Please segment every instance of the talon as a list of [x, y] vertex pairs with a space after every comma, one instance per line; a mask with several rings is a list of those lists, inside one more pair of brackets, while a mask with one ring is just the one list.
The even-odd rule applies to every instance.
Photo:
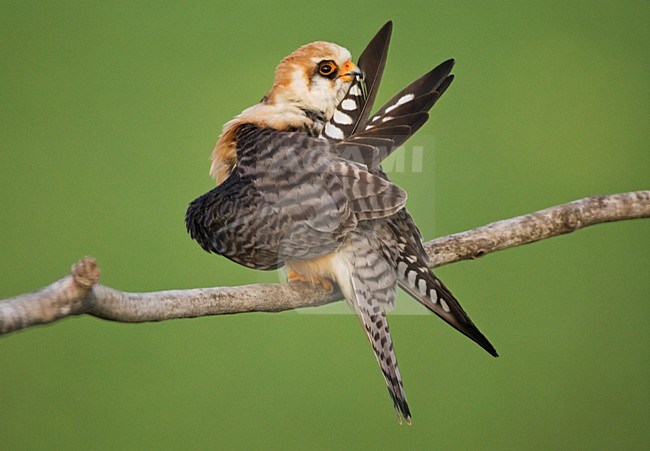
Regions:
[[327, 291], [331, 293], [333, 290], [333, 286], [331, 282], [327, 279], [323, 278], [316, 278], [315, 283], [320, 285]]
[[299, 273], [292, 268], [287, 275], [287, 280], [289, 283], [302, 282], [311, 284], [313, 286], [319, 285], [323, 287], [326, 291], [331, 292], [333, 291], [333, 286], [331, 282], [327, 279], [320, 277], [310, 277], [303, 275]]
[[311, 282], [311, 280], [299, 273], [293, 269], [292, 269], [288, 272], [287, 276], [287, 280], [289, 283], [300, 282]]

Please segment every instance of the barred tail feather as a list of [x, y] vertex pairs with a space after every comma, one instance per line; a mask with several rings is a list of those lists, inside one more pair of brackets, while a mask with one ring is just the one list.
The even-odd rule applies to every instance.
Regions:
[[353, 234], [338, 252], [333, 265], [333, 276], [349, 304], [355, 311], [369, 341], [381, 370], [401, 425], [403, 419], [411, 425], [411, 416], [395, 354], [385, 311], [393, 307], [396, 288], [396, 276], [394, 264], [388, 261], [378, 248], [378, 244], [359, 234]]
[[380, 310], [375, 312], [376, 308], [367, 305], [358, 307], [357, 313], [366, 334], [370, 342], [388, 388], [389, 395], [393, 401], [398, 420], [402, 424], [402, 417], [409, 424], [411, 424], [411, 414], [404, 390], [402, 380], [394, 351], [393, 345], [385, 312]]

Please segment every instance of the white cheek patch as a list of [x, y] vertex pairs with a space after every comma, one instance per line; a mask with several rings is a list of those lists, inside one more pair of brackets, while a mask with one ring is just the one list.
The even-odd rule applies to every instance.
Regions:
[[333, 119], [336, 123], [344, 125], [348, 125], [352, 124], [353, 121], [351, 117], [346, 114], [341, 112], [341, 111], [336, 110], [334, 114]]
[[343, 131], [329, 122], [325, 125], [324, 132], [324, 134], [331, 138], [340, 140], [344, 139], [344, 135]]
[[344, 99], [341, 105], [341, 106], [343, 110], [349, 111], [353, 111], [357, 109], [357, 105], [356, 104], [353, 100], [349, 99]]
[[291, 80], [290, 89], [295, 93], [300, 96], [305, 96], [308, 92], [304, 75], [302, 71], [297, 70], [292, 73]]
[[388, 113], [393, 110], [399, 106], [404, 104], [414, 99], [414, 95], [412, 94], [407, 94], [403, 96], [396, 102], [396, 104], [386, 108], [385, 112]]

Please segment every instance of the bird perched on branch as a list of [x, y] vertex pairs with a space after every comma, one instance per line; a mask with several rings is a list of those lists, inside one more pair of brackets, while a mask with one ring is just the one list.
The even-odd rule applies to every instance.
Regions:
[[348, 50], [333, 43], [316, 42], [303, 46], [282, 60], [276, 70], [274, 84], [261, 102], [247, 109], [225, 125], [212, 155], [211, 175], [217, 179], [217, 187], [193, 201], [186, 212], [186, 225], [190, 234], [206, 251], [219, 254], [250, 268], [269, 270], [287, 266], [289, 282], [312, 282], [332, 290], [332, 282], [337, 284], [350, 307], [355, 311], [371, 344], [383, 374], [399, 420], [412, 422], [386, 318], [386, 312], [392, 308], [398, 285], [419, 302], [496, 357], [496, 350], [475, 326], [451, 293], [430, 270], [419, 230], [405, 208], [406, 193], [391, 181], [381, 169], [380, 162], [419, 129], [428, 120], [428, 112], [452, 82], [453, 59], [446, 61], [418, 79], [398, 93], [374, 114], [370, 114], [384, 69], [392, 27], [390, 21], [373, 38], [355, 65]]

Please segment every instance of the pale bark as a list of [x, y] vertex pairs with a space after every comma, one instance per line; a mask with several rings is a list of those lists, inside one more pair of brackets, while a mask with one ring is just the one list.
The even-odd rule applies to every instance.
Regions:
[[[247, 312], [274, 312], [321, 305], [340, 300], [340, 292], [329, 293], [321, 288], [300, 283], [288, 284], [259, 284], [234, 287], [223, 287], [141, 293], [122, 292], [99, 284], [99, 269], [94, 259], [87, 257], [76, 263], [69, 275], [38, 291], [0, 301], [0, 335], [35, 325], [49, 323], [68, 316], [86, 314], [109, 320], [124, 322], [141, 322]], [[436, 239], [425, 243], [426, 250], [431, 259], [431, 268], [462, 260], [471, 259], [493, 252], [572, 232], [590, 225], [607, 222], [650, 217], [650, 190], [591, 197], [510, 219], [495, 222], [482, 227]]]

